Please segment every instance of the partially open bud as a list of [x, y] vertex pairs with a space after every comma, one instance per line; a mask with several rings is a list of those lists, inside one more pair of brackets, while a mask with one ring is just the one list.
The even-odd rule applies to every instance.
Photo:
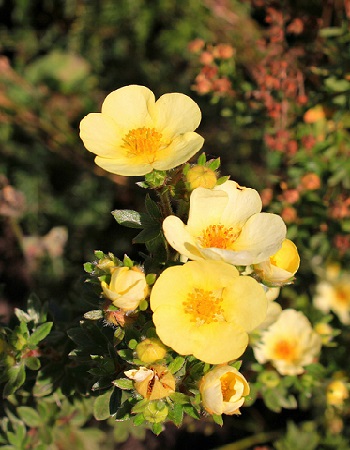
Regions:
[[249, 394], [250, 390], [248, 383], [242, 374], [236, 369], [230, 366], [217, 366], [206, 374], [202, 379], [199, 387], [203, 405], [207, 412], [218, 415], [225, 414], [229, 415], [240, 414], [239, 408], [243, 405], [246, 396]]
[[210, 168], [203, 165], [196, 165], [189, 169], [186, 175], [187, 183], [188, 181], [191, 190], [196, 188], [201, 187], [209, 189], [213, 188], [216, 184], [217, 180], [217, 176], [214, 170], [210, 169]]
[[155, 365], [149, 368], [141, 367], [137, 370], [131, 370], [124, 372], [127, 377], [133, 380], [136, 391], [145, 398], [152, 400], [160, 399], [166, 397], [175, 392], [175, 379], [166, 366], [160, 365]]
[[135, 266], [131, 268], [127, 267], [117, 267], [112, 271], [111, 280], [108, 285], [105, 281], [101, 281], [101, 285], [104, 295], [113, 302], [114, 306], [123, 310], [124, 311], [131, 311], [136, 309], [141, 301], [147, 297], [149, 290], [146, 280], [145, 275], [139, 267]]
[[259, 275], [263, 282], [277, 286], [282, 285], [292, 279], [299, 267], [300, 259], [297, 248], [293, 242], [286, 238], [282, 243], [282, 247], [267, 261], [254, 265], [254, 269]]
[[163, 359], [167, 352], [166, 348], [159, 339], [155, 338], [147, 338], [137, 345], [136, 350], [137, 355], [140, 360], [147, 364], [149, 364], [161, 359]]

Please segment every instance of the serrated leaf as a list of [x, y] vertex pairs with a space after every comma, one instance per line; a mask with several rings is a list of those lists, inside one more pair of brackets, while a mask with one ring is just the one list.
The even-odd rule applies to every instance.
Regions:
[[53, 324], [53, 322], [47, 322], [40, 325], [39, 326], [30, 336], [28, 340], [28, 345], [34, 347], [36, 347], [38, 343], [42, 341], [50, 332], [52, 328]]
[[109, 390], [103, 394], [98, 396], [95, 401], [94, 403], [93, 410], [93, 414], [96, 420], [105, 420], [109, 418], [110, 416], [110, 406], [109, 408], [110, 400], [113, 391]]
[[35, 428], [39, 427], [41, 425], [42, 421], [37, 411], [30, 407], [22, 406], [21, 406], [17, 408], [17, 412], [19, 416], [27, 426]]
[[131, 210], [115, 210], [111, 212], [113, 216], [118, 223], [118, 224], [131, 228], [143, 228], [143, 226], [141, 222], [141, 215], [137, 211]]

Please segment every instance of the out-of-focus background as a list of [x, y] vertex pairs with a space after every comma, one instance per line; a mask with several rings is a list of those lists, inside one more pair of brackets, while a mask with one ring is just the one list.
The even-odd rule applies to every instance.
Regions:
[[[135, 185], [137, 178], [126, 178], [106, 173], [93, 163], [94, 156], [85, 150], [79, 136], [79, 122], [87, 113], [99, 111], [104, 96], [123, 85], [140, 84], [149, 87], [157, 97], [168, 92], [181, 92], [191, 96], [200, 106], [203, 116], [198, 132], [205, 137], [204, 151], [211, 157], [222, 157], [221, 173], [244, 185], [257, 189], [263, 198], [264, 210], [281, 214], [289, 228], [289, 236], [298, 246], [302, 261], [296, 285], [282, 292], [284, 306], [298, 307], [312, 317], [312, 300], [315, 285], [329, 273], [329, 266], [335, 263], [339, 271], [349, 271], [350, 251], [350, 112], [350, 30], [350, 0], [275, 0], [0, 0], [0, 313], [8, 317], [14, 306], [23, 307], [30, 291], [49, 303], [60, 321], [67, 305], [73, 305], [79, 313], [84, 262], [92, 259], [94, 250], [110, 251], [121, 257], [125, 253], [138, 260], [141, 248], [131, 245], [133, 231], [118, 226], [110, 213], [115, 208], [142, 209], [143, 191]], [[204, 423], [196, 438], [206, 448], [233, 441], [231, 427], [219, 431]], [[249, 421], [239, 418], [234, 426], [244, 425], [248, 434], [263, 429], [262, 422], [276, 420], [273, 415], [265, 418], [260, 412], [249, 417]], [[348, 372], [345, 346], [340, 346], [331, 354], [339, 371]], [[297, 410], [287, 416], [298, 421], [311, 417], [310, 411]], [[174, 430], [162, 448], [173, 448], [179, 444]], [[149, 448], [156, 448], [161, 441], [151, 437]], [[135, 438], [132, 449], [146, 448]], [[350, 299], [345, 296], [344, 301], [350, 310]], [[349, 342], [345, 329], [342, 342]], [[343, 326], [335, 315], [336, 326]]]

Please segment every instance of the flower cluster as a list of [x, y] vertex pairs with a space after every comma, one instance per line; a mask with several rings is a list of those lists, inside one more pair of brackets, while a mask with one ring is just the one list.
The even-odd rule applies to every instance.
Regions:
[[119, 175], [145, 175], [145, 181], [137, 183], [140, 187], [149, 189], [159, 200], [146, 196], [145, 211], [117, 210], [112, 212], [119, 224], [141, 230], [133, 241], [144, 244], [150, 255], [143, 255], [144, 262], [136, 263], [126, 256], [122, 261], [110, 253], [96, 252], [97, 260], [84, 266], [99, 295], [99, 309], [84, 314], [87, 320], [102, 319], [113, 328], [112, 344], [114, 365], [110, 375], [110, 389], [122, 390], [125, 394], [112, 414], [120, 420], [132, 417], [135, 424], [150, 422], [155, 433], [160, 432], [163, 421], [171, 420], [179, 426], [185, 413], [199, 419], [204, 411], [221, 424], [221, 414], [238, 414], [250, 391], [247, 380], [239, 370], [242, 361], [238, 361], [251, 343], [257, 361], [263, 364], [269, 360], [280, 374], [297, 375], [303, 373], [305, 366], [317, 359], [322, 340], [301, 312], [290, 309], [282, 311], [275, 299], [281, 287], [292, 282], [299, 266], [298, 251], [293, 242], [286, 238], [287, 229], [281, 217], [275, 214], [262, 212], [262, 201], [257, 191], [240, 185], [226, 176], [219, 177], [220, 160], [206, 160], [205, 154], [200, 155], [196, 164], [187, 162], [203, 146], [203, 138], [193, 131], [199, 126], [201, 114], [197, 105], [184, 94], [165, 94], [156, 102], [151, 91], [141, 86], [126, 86], [109, 94], [102, 105], [102, 112], [87, 115], [81, 122], [81, 137], [87, 149], [96, 154], [96, 163], [106, 170]]

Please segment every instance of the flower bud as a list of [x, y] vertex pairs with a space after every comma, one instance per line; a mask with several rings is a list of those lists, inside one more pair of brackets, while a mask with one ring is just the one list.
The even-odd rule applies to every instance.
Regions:
[[127, 377], [133, 380], [136, 391], [145, 398], [152, 400], [160, 399], [166, 397], [175, 392], [175, 379], [166, 366], [160, 365], [156, 365], [149, 368], [141, 367], [137, 370], [132, 370], [124, 372]]
[[159, 339], [153, 338], [147, 338], [137, 345], [136, 350], [137, 355], [140, 360], [145, 363], [148, 364], [152, 363], [158, 360], [163, 359], [167, 352], [166, 348]]
[[286, 238], [282, 243], [282, 247], [267, 261], [254, 265], [254, 268], [264, 282], [278, 286], [283, 284], [291, 280], [298, 269], [299, 268], [300, 260], [297, 248], [293, 242]]
[[234, 368], [230, 366], [217, 366], [206, 374], [202, 379], [199, 387], [203, 405], [207, 412], [218, 415], [225, 414], [231, 415], [236, 414], [240, 414], [239, 408], [244, 404], [244, 397], [248, 395], [250, 391], [249, 385], [243, 375]]
[[113, 305], [125, 311], [131, 311], [136, 309], [141, 301], [147, 297], [149, 289], [145, 278], [145, 274], [136, 266], [131, 268], [127, 267], [116, 267], [112, 272], [110, 283], [108, 284], [104, 281], [101, 282], [101, 286], [103, 290], [104, 295], [113, 302]]
[[188, 181], [191, 190], [196, 188], [201, 187], [209, 189], [213, 188], [216, 184], [217, 180], [217, 176], [215, 172], [207, 166], [201, 165], [196, 165], [189, 169], [186, 175], [187, 183]]
[[328, 405], [336, 406], [339, 407], [343, 405], [344, 401], [345, 400], [349, 397], [349, 393], [348, 389], [346, 385], [343, 381], [339, 380], [335, 380], [328, 385], [327, 390], [327, 401]]

